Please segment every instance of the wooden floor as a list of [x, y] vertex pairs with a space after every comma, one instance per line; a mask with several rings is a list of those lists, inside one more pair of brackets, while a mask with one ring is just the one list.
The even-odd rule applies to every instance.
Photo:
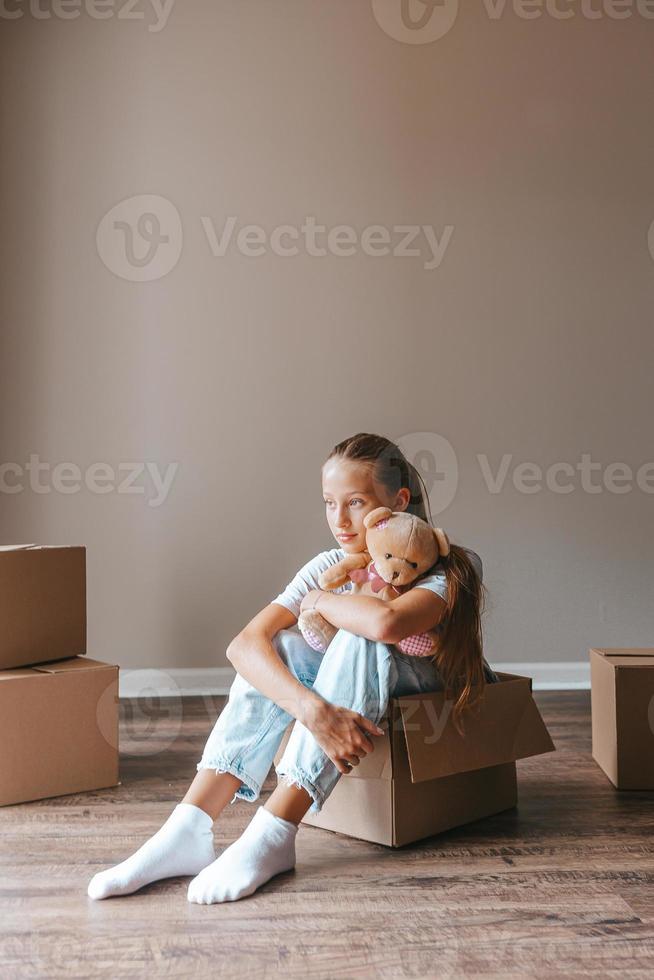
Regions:
[[[117, 788], [0, 809], [0, 977], [233, 977], [344, 978], [379, 977], [650, 977], [654, 971], [654, 793], [617, 793], [591, 758], [589, 692], [536, 692], [535, 697], [559, 751], [519, 763], [519, 808], [395, 851], [306, 826], [297, 833], [298, 867], [274, 879], [253, 896], [238, 902], [204, 907], [186, 902], [187, 877], [156, 883], [130, 897], [94, 902], [85, 896], [91, 874], [125, 858], [159, 827], [188, 786], [210, 727], [225, 701], [220, 697], [163, 703], [164, 716], [152, 719], [134, 702], [121, 703], [122, 783]], [[255, 811], [250, 803], [230, 805], [215, 826], [216, 846], [223, 848], [239, 834]], [[264, 787], [266, 797], [274, 785], [272, 776]]]

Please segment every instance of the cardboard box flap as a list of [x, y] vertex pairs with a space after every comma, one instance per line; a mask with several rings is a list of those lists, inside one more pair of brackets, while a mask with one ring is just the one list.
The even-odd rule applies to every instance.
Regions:
[[29, 667], [24, 667], [20, 668], [0, 669], [0, 682], [7, 682], [13, 679], [19, 679], [28, 676], [33, 676], [33, 670]]
[[355, 766], [348, 774], [348, 779], [355, 778], [389, 780], [393, 779], [392, 764], [392, 756], [389, 738], [369, 736], [373, 744], [374, 748], [372, 752], [368, 753], [361, 758], [359, 765]]
[[654, 658], [654, 648], [591, 648], [591, 652], [595, 653], [613, 662], [615, 658], [645, 658], [650, 660]]
[[30, 543], [28, 544], [4, 545], [0, 545], [0, 552], [4, 552], [24, 550], [42, 550], [68, 548], [84, 547], [79, 545], [42, 545], [34, 543]]
[[530, 678], [517, 675], [505, 675], [508, 679], [486, 685], [482, 704], [464, 714], [464, 736], [458, 734], [451, 720], [452, 702], [445, 702], [443, 692], [425, 693], [398, 698], [411, 774], [413, 783], [497, 765], [556, 750], [532, 696]]
[[91, 659], [85, 656], [82, 656], [54, 662], [50, 662], [32, 665], [31, 670], [43, 673], [51, 674], [72, 671], [106, 669], [111, 666], [112, 670], [116, 665], [111, 665]]
[[648, 657], [644, 656], [635, 657], [627, 656], [609, 655], [604, 658], [607, 663], [615, 667], [625, 667], [629, 669], [634, 669], [654, 666], [654, 654]]

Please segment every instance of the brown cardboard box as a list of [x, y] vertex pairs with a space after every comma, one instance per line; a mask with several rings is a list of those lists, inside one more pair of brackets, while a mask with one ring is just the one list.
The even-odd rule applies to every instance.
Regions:
[[[384, 736], [371, 736], [375, 748], [349, 773], [341, 777], [319, 813], [305, 815], [303, 823], [390, 846], [397, 847], [515, 806], [517, 801], [516, 760], [554, 750], [554, 746], [533, 699], [531, 678], [497, 671], [500, 682], [486, 686], [483, 704], [466, 715], [464, 737], [455, 730], [442, 692], [392, 698], [380, 726], [387, 729]], [[275, 758], [279, 762], [293, 725], [289, 726]]]
[[86, 654], [86, 549], [81, 546], [54, 546], [19, 545], [0, 547], [0, 670], [61, 659]]
[[0, 806], [111, 786], [119, 784], [118, 720], [118, 667], [87, 658], [76, 657], [57, 662], [0, 671]]
[[591, 676], [592, 755], [617, 789], [629, 790], [654, 790], [654, 648], [591, 648], [589, 652]]

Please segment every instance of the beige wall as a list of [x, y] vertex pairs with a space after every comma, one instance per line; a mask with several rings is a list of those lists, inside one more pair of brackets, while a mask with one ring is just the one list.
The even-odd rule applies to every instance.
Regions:
[[[504, 454], [547, 467], [559, 461], [640, 464], [651, 459], [654, 266], [646, 238], [654, 214], [651, 110], [653, 21], [584, 18], [524, 20], [511, 10], [492, 20], [481, 3], [462, 8], [450, 32], [431, 44], [403, 44], [381, 29], [368, 2], [178, 0], [162, 30], [153, 31], [150, 7], [145, 20], [23, 17], [0, 24], [2, 40], [2, 316], [0, 396], [2, 459], [23, 466], [32, 453], [51, 466], [70, 461], [84, 474], [93, 462], [179, 464], [170, 493], [160, 506], [150, 507], [144, 494], [32, 491], [0, 495], [0, 540], [87, 544], [90, 654], [126, 666], [223, 666], [226, 643], [313, 553], [332, 545], [321, 505], [320, 466], [333, 443], [360, 429], [400, 438], [419, 431], [443, 435], [454, 448], [459, 469], [455, 498], [437, 517], [454, 538], [481, 553], [491, 594], [486, 648], [491, 661], [583, 661], [589, 645], [652, 645], [652, 494], [599, 492], [519, 492], [508, 479], [501, 493], [489, 493], [476, 455], [485, 453], [495, 470]], [[242, 255], [213, 256], [200, 218], [211, 217], [219, 231], [228, 214], [271, 230], [281, 224], [300, 226], [309, 214], [328, 227], [421, 224], [454, 229], [440, 266], [426, 271], [420, 257]], [[178, 263], [163, 278], [136, 283], [110, 271], [97, 253], [96, 228], [115, 203], [142, 194], [162, 195], [180, 212], [183, 243]]]

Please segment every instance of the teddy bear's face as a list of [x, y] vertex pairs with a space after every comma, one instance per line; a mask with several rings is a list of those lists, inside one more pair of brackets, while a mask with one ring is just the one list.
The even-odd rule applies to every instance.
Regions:
[[397, 586], [403, 586], [411, 583], [435, 564], [439, 555], [438, 546], [432, 530], [426, 523], [408, 515], [396, 514], [367, 528], [366, 547], [373, 560], [378, 573], [388, 583]]

